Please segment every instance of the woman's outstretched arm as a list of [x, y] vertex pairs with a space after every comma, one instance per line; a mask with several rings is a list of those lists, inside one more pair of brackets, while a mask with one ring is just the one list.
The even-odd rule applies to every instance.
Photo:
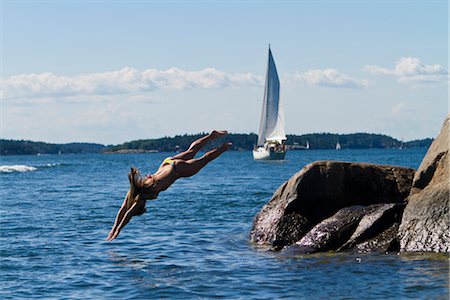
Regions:
[[131, 209], [127, 210], [121, 221], [117, 227], [116, 226], [115, 230], [111, 236], [108, 236], [108, 241], [112, 241], [113, 240], [118, 236], [120, 232], [131, 219], [137, 210], [138, 204], [136, 201], [130, 208]]
[[119, 224], [121, 223], [126, 211], [126, 205], [129, 194], [128, 192], [123, 202], [121, 207], [118, 212], [113, 226], [106, 239], [108, 242], [116, 230]]

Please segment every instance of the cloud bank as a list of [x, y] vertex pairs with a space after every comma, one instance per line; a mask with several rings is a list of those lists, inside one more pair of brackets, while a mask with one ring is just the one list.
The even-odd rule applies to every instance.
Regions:
[[393, 76], [397, 78], [399, 82], [410, 84], [417, 84], [438, 83], [447, 80], [448, 76], [448, 72], [445, 68], [438, 64], [428, 65], [423, 64], [418, 58], [410, 57], [401, 57], [396, 63], [393, 69], [384, 68], [376, 65], [368, 65], [364, 67], [364, 70], [373, 74]]
[[[86, 74], [75, 76], [63, 76], [50, 73], [32, 74], [24, 74], [12, 76], [3, 80], [0, 87], [4, 99], [25, 99], [63, 97], [86, 95], [136, 94], [144, 92], [159, 90], [184, 90], [197, 88], [204, 89], [216, 89], [234, 87], [259, 87], [263, 85], [265, 78], [249, 73], [228, 73], [212, 68], [207, 68], [197, 71], [187, 71], [176, 68], [165, 70], [148, 69], [141, 72], [133, 68], [125, 67], [120, 70], [98, 73]], [[400, 83], [417, 84], [436, 83], [448, 80], [448, 71], [440, 65], [425, 65], [419, 59], [411, 57], [402, 57], [396, 63], [393, 69], [384, 68], [376, 65], [368, 65], [363, 68], [369, 73], [396, 77]], [[303, 73], [297, 72], [285, 77], [294, 84], [299, 83], [314, 87], [359, 89], [368, 87], [370, 83], [365, 79], [355, 78], [331, 68], [310, 70]]]
[[209, 67], [199, 71], [186, 71], [174, 68], [163, 71], [152, 69], [141, 71], [127, 67], [120, 70], [108, 72], [88, 74], [70, 77], [57, 75], [51, 73], [31, 74], [23, 74], [9, 77], [2, 82], [2, 90], [4, 98], [25, 98], [58, 97], [82, 95], [106, 95], [115, 94], [134, 93], [157, 90], [182, 90], [195, 88], [214, 89], [229, 87], [254, 86], [258, 86], [262, 85], [263, 79], [250, 73], [243, 73], [229, 74]]
[[[120, 70], [107, 72], [87, 74], [69, 77], [50, 73], [15, 75], [3, 80], [1, 88], [4, 99], [62, 97], [85, 95], [108, 95], [138, 93], [159, 90], [182, 90], [198, 88], [207, 89], [216, 89], [234, 87], [262, 86], [264, 82], [263, 77], [248, 73], [240, 73], [230, 74], [210, 67], [199, 71], [187, 71], [176, 68], [165, 70], [150, 69], [142, 71], [126, 67]], [[367, 81], [353, 78], [332, 69], [312, 70], [302, 74], [298, 72], [289, 78], [294, 78], [294, 82], [301, 82], [311, 86], [338, 88], [361, 88], [367, 86]]]
[[294, 76], [295, 79], [307, 84], [308, 86], [312, 86], [334, 88], [347, 88], [356, 89], [368, 87], [368, 81], [364, 79], [359, 79], [351, 77], [348, 75], [341, 73], [335, 69], [328, 68], [323, 70], [312, 70], [302, 73], [297, 72]]

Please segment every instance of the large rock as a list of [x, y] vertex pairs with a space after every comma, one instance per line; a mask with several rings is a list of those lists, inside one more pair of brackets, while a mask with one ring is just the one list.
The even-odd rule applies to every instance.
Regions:
[[325, 161], [318, 161], [308, 165], [286, 182], [276, 191], [271, 199], [255, 217], [250, 237], [253, 242], [263, 245], [270, 245], [277, 249], [296, 243], [303, 237], [316, 225], [325, 219], [330, 217], [343, 208], [357, 205], [366, 206], [383, 203], [402, 203], [409, 193], [414, 173], [413, 169], [391, 166], [360, 163]]
[[450, 120], [449, 115], [444, 122], [442, 129], [438, 136], [433, 142], [430, 147], [414, 177], [413, 184], [402, 219], [399, 231], [401, 251], [425, 251], [446, 252], [450, 252], [450, 229], [449, 206], [450, 189], [449, 148], [449, 140]]

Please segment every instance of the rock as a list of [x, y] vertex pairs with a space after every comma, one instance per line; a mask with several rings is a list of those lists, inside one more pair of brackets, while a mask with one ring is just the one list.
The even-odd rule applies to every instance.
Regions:
[[316, 225], [325, 219], [330, 217], [343, 208], [357, 205], [366, 206], [383, 203], [402, 203], [409, 193], [414, 173], [413, 169], [393, 166], [372, 164], [328, 161], [317, 161], [306, 166], [281, 186], [274, 194], [270, 200], [261, 210], [255, 218], [250, 236], [251, 241], [261, 245], [271, 245], [276, 249], [280, 249], [284, 246], [294, 244], [304, 236]]
[[382, 252], [399, 250], [399, 243], [397, 234], [405, 204], [387, 204], [373, 205], [371, 211], [368, 210], [366, 214], [362, 218], [352, 235], [345, 244], [337, 250], [341, 251], [354, 248], [359, 252], [371, 252], [375, 251]]
[[450, 116], [448, 116], [444, 122], [443, 126], [438, 136], [433, 142], [427, 152], [414, 177], [413, 184], [402, 219], [399, 230], [400, 246], [400, 251], [421, 251], [450, 252], [450, 217], [449, 213], [450, 197], [450, 189], [449, 142]]
[[338, 249], [352, 234], [362, 217], [364, 216], [366, 207], [362, 206], [351, 206], [340, 210], [331, 217], [324, 220], [315, 226], [302, 238], [292, 246], [289, 247], [289, 252], [302, 253], [310, 253], [334, 250]]
[[401, 213], [405, 204], [376, 204], [368, 206], [353, 206], [341, 209], [331, 217], [324, 220], [315, 226], [302, 238], [293, 245], [288, 247], [286, 251], [291, 254], [298, 254], [328, 251], [342, 251], [356, 247], [358, 252], [386, 251], [392, 249], [394, 245], [398, 245], [397, 234], [397, 229], [399, 225]]
[[398, 232], [399, 223], [394, 223], [389, 227], [378, 235], [357, 245], [354, 247], [355, 251], [359, 253], [380, 252], [388, 252], [392, 251], [397, 252], [399, 251], [399, 247]]

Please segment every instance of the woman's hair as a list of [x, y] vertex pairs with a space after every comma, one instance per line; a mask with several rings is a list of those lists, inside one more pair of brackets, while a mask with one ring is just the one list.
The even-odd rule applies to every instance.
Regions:
[[140, 209], [135, 211], [134, 214], [134, 216], [139, 216], [143, 214], [147, 211], [145, 207], [141, 206], [143, 207], [140, 207]]
[[[141, 178], [139, 170], [136, 168], [132, 167], [128, 175], [129, 180], [130, 184], [130, 188], [127, 194], [126, 199], [127, 197], [126, 204], [126, 209], [129, 210], [133, 204], [138, 202], [139, 200], [143, 200], [154, 199], [158, 196], [158, 192], [154, 190], [154, 181], [150, 184], [146, 184]], [[134, 214], [139, 215], [143, 214], [146, 211], [144, 207]]]

